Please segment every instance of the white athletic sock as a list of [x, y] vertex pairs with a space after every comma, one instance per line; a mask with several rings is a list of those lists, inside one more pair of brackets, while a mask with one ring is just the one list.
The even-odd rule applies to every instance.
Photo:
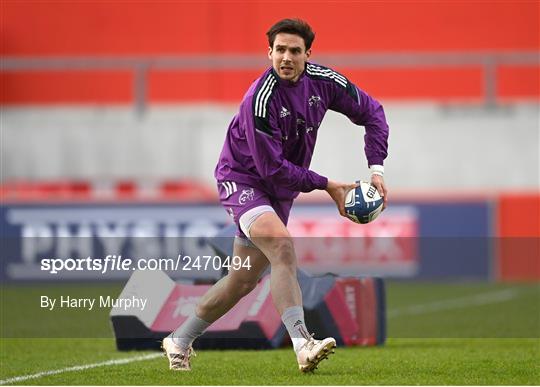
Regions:
[[171, 335], [173, 342], [185, 350], [189, 348], [195, 339], [204, 333], [204, 331], [212, 324], [198, 318], [195, 314], [187, 319], [184, 323], [175, 330]]
[[293, 344], [294, 351], [297, 352], [305, 343], [310, 336], [304, 322], [304, 311], [302, 306], [293, 306], [285, 309], [281, 317], [282, 320], [290, 336], [291, 340]]

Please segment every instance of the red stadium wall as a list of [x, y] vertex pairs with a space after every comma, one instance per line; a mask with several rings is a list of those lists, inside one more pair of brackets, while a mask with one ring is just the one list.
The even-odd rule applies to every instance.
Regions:
[[537, 192], [529, 194], [510, 194], [500, 195], [497, 215], [498, 221], [497, 236], [499, 236], [497, 246], [498, 261], [497, 270], [499, 280], [507, 281], [528, 280], [540, 280], [540, 196]]
[[451, 51], [506, 50], [511, 49], [534, 50], [539, 48], [538, 34], [539, 6], [537, 1], [471, 2], [355, 2], [345, 1], [323, 2], [288, 2], [286, 8], [283, 3], [258, 1], [225, 1], [127, 2], [99, 1], [87, 2], [41, 1], [5, 1], [3, 7], [3, 39], [2, 54], [22, 56], [35, 55], [110, 55], [202, 53], [258, 52], [266, 48], [264, 33], [273, 22], [282, 17], [299, 16], [309, 21], [317, 32], [316, 49], [322, 52], [425, 51]]
[[[539, 51], [539, 2], [497, 2], [295, 2], [250, 2], [108, 2], [14, 1], [5, 0], [2, 5], [1, 54], [6, 57], [141, 56], [259, 53], [264, 57], [266, 50], [265, 32], [272, 23], [281, 17], [299, 16], [309, 21], [317, 33], [313, 61], [319, 53], [413, 52], [474, 52], [518, 50]], [[4, 104], [95, 103], [129, 103], [133, 98], [133, 74], [128, 71], [39, 71], [2, 71], [0, 102]], [[400, 99], [482, 99], [482, 72], [480, 66], [445, 67], [422, 69], [342, 69], [352, 80], [377, 97]], [[260, 71], [236, 69], [229, 71], [151, 71], [149, 75], [148, 96], [152, 102], [205, 101], [233, 102], [240, 99], [246, 87]], [[539, 98], [539, 67], [534, 65], [497, 68], [497, 95], [501, 98]]]

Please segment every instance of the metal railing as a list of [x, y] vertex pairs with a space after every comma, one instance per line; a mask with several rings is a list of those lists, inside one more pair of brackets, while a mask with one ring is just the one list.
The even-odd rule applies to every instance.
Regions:
[[[269, 64], [265, 56], [258, 54], [231, 54], [227, 55], [158, 56], [146, 57], [139, 56], [133, 57], [28, 57], [3, 57], [1, 61], [1, 71], [83, 70], [127, 70], [134, 72], [134, 107], [137, 113], [143, 114], [148, 106], [147, 95], [148, 73], [150, 69], [197, 70], [258, 69], [265, 69]], [[358, 68], [416, 68], [477, 66], [483, 68], [483, 84], [485, 105], [490, 107], [497, 106], [497, 67], [503, 65], [527, 66], [540, 64], [540, 52], [530, 51], [487, 52], [399, 53], [320, 54], [315, 56], [315, 62], [337, 67]]]

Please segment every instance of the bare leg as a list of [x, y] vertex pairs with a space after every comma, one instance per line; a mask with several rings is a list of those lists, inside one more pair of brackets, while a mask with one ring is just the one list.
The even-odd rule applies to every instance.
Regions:
[[297, 270], [297, 262], [292, 239], [286, 227], [275, 212], [266, 212], [259, 216], [252, 225], [250, 231], [251, 240], [264, 254], [270, 263], [271, 267], [271, 291], [274, 303], [279, 314], [282, 315], [285, 309], [295, 306], [302, 306], [302, 297], [296, 274]]
[[[194, 339], [200, 335], [208, 326], [232, 308], [238, 301], [255, 287], [259, 277], [270, 262], [271, 268], [271, 293], [276, 308], [291, 338], [300, 370], [306, 372], [314, 370], [321, 361], [326, 359], [336, 345], [335, 339], [313, 340], [305, 326], [301, 292], [296, 275], [297, 262], [292, 239], [284, 224], [274, 212], [264, 212], [252, 224], [250, 230], [251, 241], [259, 248], [248, 247], [235, 243], [234, 254], [243, 259], [249, 255], [252, 267], [230, 272], [213, 286], [201, 299], [190, 324], [184, 324], [180, 329], [187, 325], [191, 328], [185, 332], [179, 332], [179, 342], [177, 346], [172, 343], [173, 351], [169, 350], [173, 339], [165, 338], [163, 345], [169, 358], [171, 369], [189, 369], [189, 348]], [[174, 351], [182, 351], [183, 360], [187, 358], [187, 367], [177, 367], [174, 362], [177, 356]]]
[[[262, 252], [258, 248], [244, 246], [235, 241], [233, 255], [241, 258], [243, 263], [249, 255], [250, 268], [242, 267], [237, 270], [230, 269], [228, 274], [211, 287], [199, 301], [194, 315], [190, 317], [172, 333], [171, 337], [164, 340], [163, 346], [173, 348], [172, 352], [168, 349], [167, 353], [174, 353], [180, 348], [184, 353], [188, 353], [193, 341], [198, 337], [214, 322], [230, 310], [241, 298], [249, 293], [256, 287], [259, 277], [268, 265], [268, 261]], [[171, 368], [190, 368], [187, 366], [180, 366], [173, 364], [176, 360], [173, 356], [170, 360]], [[171, 347], [170, 341], [174, 343]]]
[[196, 315], [203, 320], [211, 324], [229, 311], [240, 299], [251, 292], [256, 286], [260, 276], [268, 265], [268, 260], [260, 250], [256, 248], [244, 246], [235, 242], [233, 255], [241, 258], [243, 262], [249, 255], [251, 267], [250, 269], [244, 267], [237, 270], [230, 270], [228, 275], [219, 280], [200, 300], [196, 309]]
[[267, 256], [271, 266], [271, 290], [274, 303], [291, 338], [298, 362], [299, 369], [303, 372], [310, 372], [317, 368], [318, 364], [332, 353], [336, 345], [335, 339], [330, 337], [322, 340], [316, 340], [312, 338], [305, 324], [301, 290], [296, 276], [297, 268], [297, 261], [292, 239], [286, 227], [275, 212], [266, 212], [259, 216], [253, 223], [250, 230], [251, 241]]

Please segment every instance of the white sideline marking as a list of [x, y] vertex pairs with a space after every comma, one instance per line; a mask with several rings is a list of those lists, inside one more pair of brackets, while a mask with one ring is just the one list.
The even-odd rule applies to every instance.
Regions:
[[28, 375], [24, 375], [6, 379], [0, 381], [0, 385], [6, 384], [29, 380], [39, 378], [46, 376], [54, 375], [69, 372], [85, 370], [98, 367], [114, 365], [120, 365], [140, 361], [148, 360], [163, 356], [162, 352], [159, 354], [151, 354], [140, 356], [118, 359], [111, 360], [103, 362], [69, 367], [61, 369], [46, 371]]
[[392, 309], [387, 312], [387, 317], [394, 317], [404, 315], [416, 315], [445, 310], [456, 309], [489, 304], [505, 302], [513, 299], [518, 296], [519, 291], [514, 289], [508, 289], [506, 290], [480, 294], [458, 298], [421, 304], [413, 305], [406, 307], [396, 308]]

